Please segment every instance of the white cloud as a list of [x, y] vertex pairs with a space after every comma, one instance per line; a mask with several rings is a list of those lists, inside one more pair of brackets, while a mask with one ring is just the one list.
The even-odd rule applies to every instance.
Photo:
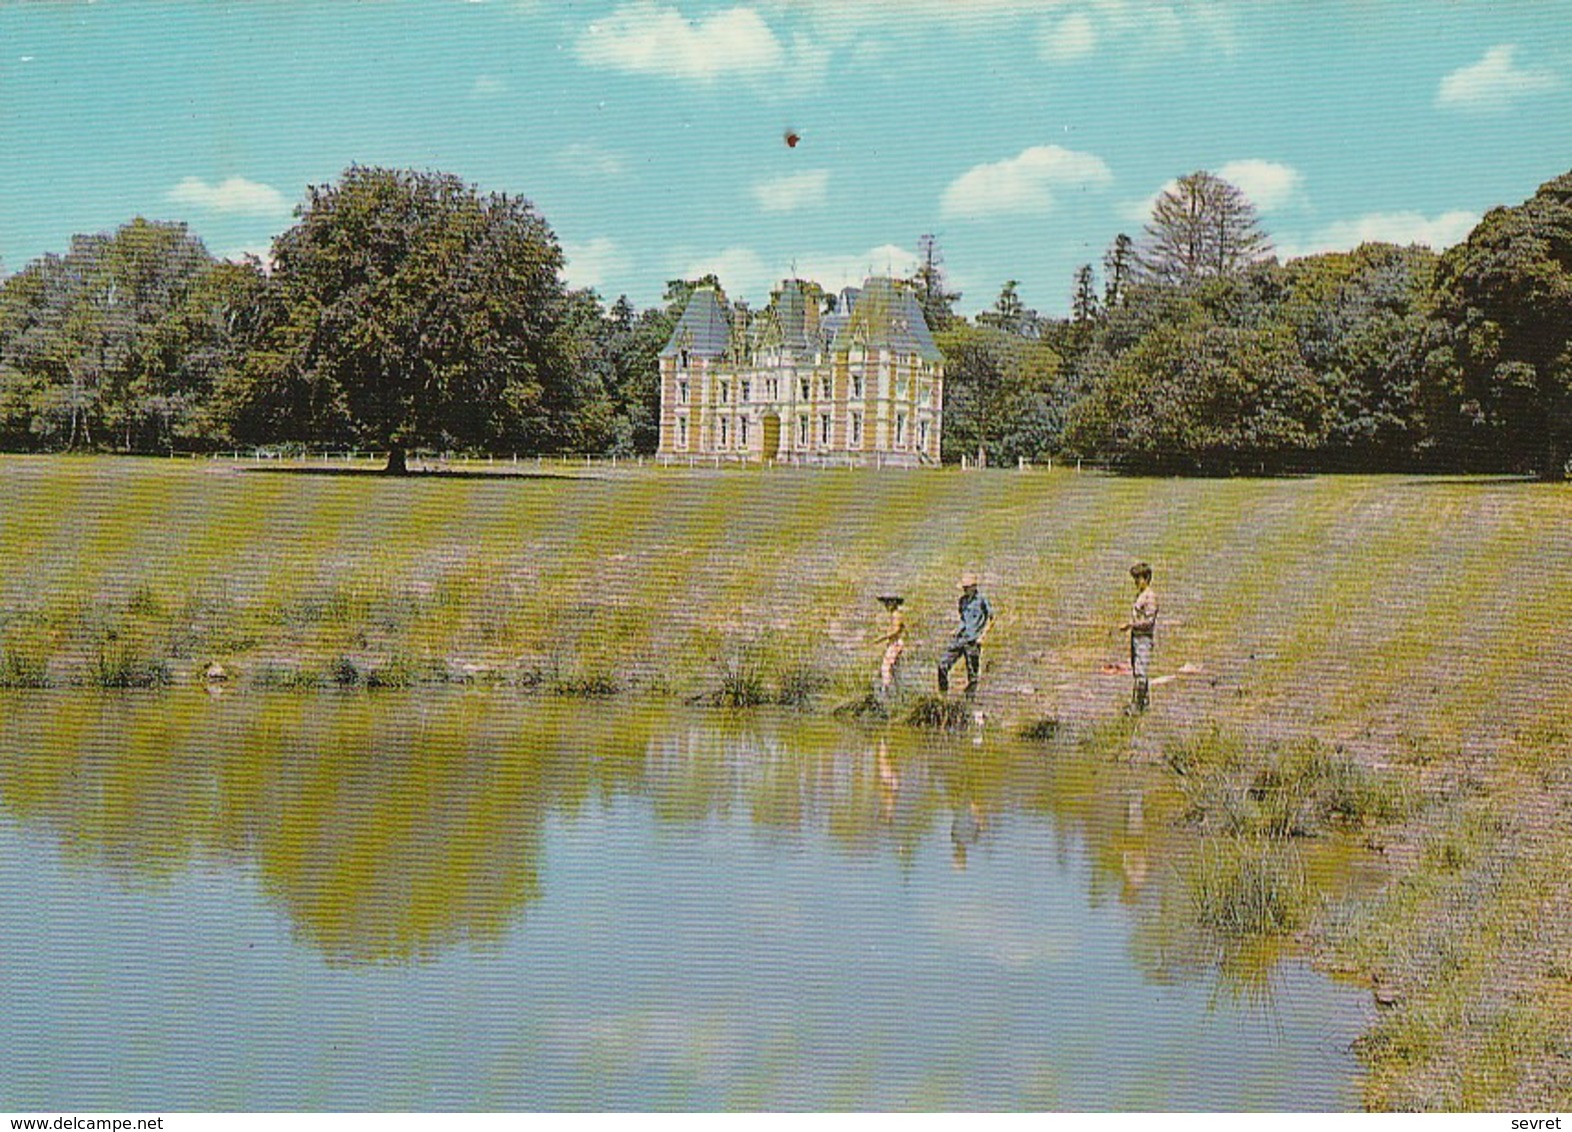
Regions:
[[835, 291], [847, 286], [860, 286], [869, 275], [889, 275], [897, 278], [909, 276], [914, 273], [918, 265], [918, 256], [914, 252], [893, 244], [884, 244], [860, 254], [809, 254], [799, 259], [796, 273], [802, 278], [818, 282], [828, 290]]
[[1555, 90], [1562, 86], [1562, 80], [1553, 72], [1543, 69], [1518, 69], [1514, 64], [1515, 45], [1505, 44], [1491, 47], [1479, 62], [1461, 68], [1445, 76], [1439, 86], [1435, 102], [1438, 107], [1483, 111], [1501, 111], [1509, 108], [1515, 100]]
[[601, 288], [618, 277], [625, 276], [632, 269], [633, 259], [613, 239], [601, 236], [582, 243], [565, 243], [562, 248], [566, 262], [564, 272], [571, 285], [580, 288]]
[[470, 90], [470, 97], [476, 99], [492, 98], [506, 92], [509, 88], [505, 81], [493, 76], [483, 74], [476, 78]]
[[[1259, 211], [1275, 210], [1299, 200], [1304, 176], [1292, 166], [1259, 159], [1242, 159], [1225, 163], [1214, 171], [1215, 175], [1244, 191]], [[1167, 181], [1145, 199], [1125, 202], [1118, 210], [1123, 219], [1142, 224], [1149, 223], [1158, 198], [1177, 187], [1177, 178]]]
[[281, 193], [273, 187], [239, 177], [231, 177], [214, 186], [196, 177], [186, 177], [166, 194], [166, 199], [175, 203], [191, 205], [218, 212], [258, 216], [274, 216], [288, 213], [290, 206]]
[[1296, 199], [1303, 183], [1303, 175], [1296, 169], [1287, 165], [1259, 159], [1245, 159], [1225, 163], [1216, 172], [1217, 176], [1241, 189], [1260, 211], [1270, 211], [1280, 208]]
[[894, 244], [883, 244], [861, 253], [808, 252], [774, 261], [768, 260], [754, 249], [743, 246], [732, 246], [713, 253], [687, 256], [677, 261], [673, 277], [695, 278], [711, 272], [717, 276], [729, 297], [748, 301], [760, 308], [782, 279], [792, 276], [816, 282], [832, 292], [846, 286], [860, 286], [869, 275], [909, 276], [916, 270], [918, 258], [915, 252]]
[[254, 244], [234, 248], [222, 253], [218, 258], [237, 263], [243, 262], [248, 256], [254, 256], [260, 263], [265, 272], [271, 273], [273, 265], [271, 244]]
[[690, 279], [712, 273], [717, 276], [728, 296], [735, 298], [753, 299], [761, 293], [766, 293], [771, 285], [777, 281], [776, 273], [755, 250], [741, 246], [732, 246], [717, 252], [687, 256], [675, 273], [675, 277]]
[[556, 161], [559, 166], [572, 172], [587, 176], [614, 177], [622, 175], [626, 170], [626, 159], [619, 153], [602, 149], [590, 143], [572, 143], [556, 154]]
[[1137, 62], [1148, 60], [1157, 55], [1178, 53], [1190, 50], [1214, 51], [1231, 57], [1239, 48], [1239, 37], [1235, 21], [1236, 5], [1214, 2], [1154, 4], [1144, 0], [1092, 0], [1091, 6], [1108, 32], [1115, 33], [1122, 39], [1125, 57]]
[[1332, 223], [1297, 241], [1280, 239], [1278, 253], [1283, 260], [1325, 252], [1350, 250], [1366, 242], [1384, 242], [1398, 245], [1421, 244], [1440, 251], [1463, 240], [1480, 220], [1479, 214], [1464, 210], [1452, 210], [1430, 218], [1417, 211], [1405, 211], [1369, 214], [1355, 219]]
[[1112, 181], [1111, 171], [1101, 158], [1091, 154], [1073, 151], [1054, 145], [1030, 147], [1014, 157], [973, 167], [954, 180], [944, 191], [941, 202], [942, 211], [945, 216], [972, 218], [992, 215], [1049, 212], [1054, 204], [1053, 189], [1068, 185], [1104, 185]]
[[1091, 19], [1084, 11], [1072, 13], [1057, 21], [1050, 21], [1045, 24], [1039, 39], [1040, 53], [1043, 58], [1051, 62], [1066, 62], [1084, 58], [1092, 54], [1097, 46], [1097, 34]]
[[764, 212], [791, 212], [824, 204], [827, 198], [827, 189], [830, 175], [827, 169], [805, 171], [754, 183], [751, 191]]
[[753, 8], [735, 7], [690, 21], [679, 10], [647, 0], [640, 0], [620, 7], [604, 20], [590, 24], [575, 45], [580, 60], [592, 66], [707, 83], [730, 75], [759, 76], [778, 70], [787, 59], [787, 51], [761, 16]]
[[758, 0], [761, 7], [790, 14], [805, 13], [811, 17], [817, 27], [838, 39], [862, 36], [871, 27], [882, 33], [900, 33], [934, 26], [984, 34], [996, 34], [1003, 22], [1036, 16], [1047, 10], [1064, 7], [1070, 0], [940, 0], [899, 0], [898, 5], [888, 0]]

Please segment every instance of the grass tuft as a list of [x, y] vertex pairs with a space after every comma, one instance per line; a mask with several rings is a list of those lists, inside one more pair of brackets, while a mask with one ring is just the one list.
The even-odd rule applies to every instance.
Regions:
[[324, 674], [295, 664], [268, 660], [257, 666], [251, 676], [251, 683], [258, 687], [272, 689], [319, 689], [325, 682]]
[[728, 708], [746, 708], [758, 706], [769, 702], [761, 667], [758, 663], [750, 658], [734, 656], [722, 661], [719, 666], [719, 685], [706, 699], [712, 706]]
[[972, 706], [967, 701], [935, 695], [924, 695], [917, 698], [906, 717], [906, 722], [912, 726], [941, 730], [959, 730], [968, 727], [972, 721]]
[[807, 707], [829, 687], [830, 681], [817, 667], [804, 664], [793, 664], [781, 670], [777, 676], [777, 687], [776, 702], [783, 706], [798, 708]]
[[618, 695], [622, 689], [618, 681], [613, 677], [604, 673], [589, 673], [576, 676], [554, 678], [548, 685], [548, 691], [555, 696], [570, 698], [584, 698], [588, 699], [612, 697]]
[[1411, 796], [1403, 780], [1366, 769], [1345, 752], [1308, 739], [1282, 747], [1274, 744], [1251, 754], [1238, 741], [1219, 735], [1215, 730], [1166, 746], [1163, 761], [1180, 776], [1189, 820], [1226, 833], [1281, 838], [1317, 835], [1334, 826], [1361, 826], [1400, 819], [1412, 811]]
[[121, 689], [163, 687], [172, 683], [172, 677], [167, 661], [150, 653], [138, 640], [110, 631], [98, 641], [88, 673], [88, 684], [98, 687]]
[[875, 692], [868, 692], [862, 697], [845, 702], [837, 706], [832, 713], [836, 716], [842, 718], [878, 721], [888, 720], [891, 715], [889, 702]]
[[1199, 924], [1227, 938], [1289, 934], [1306, 923], [1313, 899], [1302, 862], [1289, 846], [1266, 838], [1226, 837], [1205, 841], [1192, 861], [1187, 878], [1190, 896]]
[[0, 642], [0, 689], [44, 688], [50, 686], [47, 661], [39, 652], [9, 641]]
[[1056, 717], [1050, 716], [1040, 718], [1025, 725], [1020, 732], [1022, 738], [1030, 741], [1043, 742], [1049, 742], [1056, 738], [1060, 730], [1060, 722]]

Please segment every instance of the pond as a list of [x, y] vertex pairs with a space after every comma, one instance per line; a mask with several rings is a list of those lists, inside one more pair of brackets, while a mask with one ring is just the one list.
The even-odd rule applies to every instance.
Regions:
[[1187, 917], [1182, 864], [1189, 836], [1144, 772], [1066, 742], [1030, 745], [983, 730], [948, 738], [797, 716], [466, 692], [208, 695], [186, 689], [153, 694], [11, 693], [0, 698], [0, 1110], [760, 1108], [1347, 1109], [1359, 1105], [1357, 1066], [1348, 1046], [1365, 1024], [1367, 995], [1317, 973], [1292, 952], [1220, 950]]

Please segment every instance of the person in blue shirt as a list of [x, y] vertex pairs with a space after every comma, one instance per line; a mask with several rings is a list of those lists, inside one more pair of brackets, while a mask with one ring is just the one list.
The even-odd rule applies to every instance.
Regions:
[[993, 615], [987, 599], [978, 591], [978, 576], [969, 572], [962, 575], [959, 584], [961, 595], [958, 605], [960, 624], [940, 659], [937, 668], [938, 689], [941, 695], [947, 694], [949, 685], [948, 676], [950, 670], [959, 659], [965, 658], [968, 681], [964, 694], [969, 698], [974, 697], [978, 686], [980, 670], [980, 646], [992, 623]]

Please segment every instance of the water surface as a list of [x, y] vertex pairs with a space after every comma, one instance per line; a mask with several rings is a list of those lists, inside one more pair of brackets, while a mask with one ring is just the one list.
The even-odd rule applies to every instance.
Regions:
[[1287, 954], [1226, 955], [1191, 924], [1180, 876], [1187, 836], [1144, 775], [1065, 745], [1031, 746], [984, 732], [949, 740], [802, 718], [455, 692], [207, 695], [185, 690], [157, 694], [9, 693], [0, 705], [0, 1109], [1014, 1108], [1346, 1109], [1358, 1106], [1357, 1068], [1347, 1047], [1364, 1023], [1364, 998]]

